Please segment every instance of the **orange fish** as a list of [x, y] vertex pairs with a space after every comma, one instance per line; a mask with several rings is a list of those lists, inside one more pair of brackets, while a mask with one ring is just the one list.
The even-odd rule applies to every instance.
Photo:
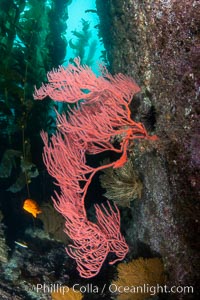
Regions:
[[37, 214], [43, 213], [42, 212], [39, 207], [37, 203], [35, 203], [37, 202], [31, 199], [27, 199], [25, 201], [24, 200], [23, 209], [30, 213], [36, 218], [37, 216]]

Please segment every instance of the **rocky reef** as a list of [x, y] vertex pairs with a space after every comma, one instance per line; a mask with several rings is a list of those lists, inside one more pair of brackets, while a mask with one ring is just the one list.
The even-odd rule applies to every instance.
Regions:
[[[98, 13], [101, 20], [100, 31], [104, 41], [110, 63], [110, 68], [113, 73], [120, 72], [133, 76], [141, 87], [141, 94], [132, 101], [132, 113], [135, 119], [143, 121], [148, 128], [160, 138], [155, 146], [144, 143], [137, 144], [133, 152], [137, 170], [143, 180], [143, 191], [141, 200], [132, 202], [131, 209], [124, 217], [124, 222], [129, 224], [128, 237], [135, 251], [135, 256], [140, 255], [141, 245], [149, 247], [149, 251], [161, 255], [165, 263], [169, 285], [195, 285], [198, 281], [198, 259], [199, 243], [198, 239], [199, 227], [199, 172], [200, 126], [199, 122], [200, 74], [199, 68], [200, 58], [199, 40], [200, 36], [200, 1], [148, 1], [141, 1], [135, 0], [123, 1], [119, 0], [102, 2], [97, 0]], [[173, 299], [193, 299], [194, 295], [173, 295]]]

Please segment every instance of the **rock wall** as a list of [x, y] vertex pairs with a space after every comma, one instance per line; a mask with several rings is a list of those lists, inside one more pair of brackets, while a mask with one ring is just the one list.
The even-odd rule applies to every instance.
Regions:
[[[200, 1], [166, 1], [162, 0], [150, 1], [128, 0], [130, 1], [112, 0], [104, 1], [96, 0], [100, 22], [100, 31], [107, 51], [111, 72], [115, 73], [120, 72], [133, 76], [141, 87], [141, 94], [132, 102], [133, 117], [137, 120], [143, 122], [152, 133], [156, 133], [160, 139], [153, 145], [142, 143], [138, 144], [133, 151], [137, 167], [143, 181], [144, 187], [142, 199], [134, 202], [131, 207], [131, 214], [128, 232], [128, 239], [135, 250], [140, 242], [147, 245], [153, 253], [161, 255], [164, 261], [168, 275], [169, 284], [176, 285], [194, 284], [198, 279], [198, 256], [199, 244], [198, 240], [199, 226], [199, 197], [200, 179], [199, 175], [200, 161], [199, 157], [200, 147], [199, 101], [200, 95], [200, 22]], [[140, 251], [135, 251], [134, 255], [140, 255]], [[177, 298], [182, 299], [180, 294]]]

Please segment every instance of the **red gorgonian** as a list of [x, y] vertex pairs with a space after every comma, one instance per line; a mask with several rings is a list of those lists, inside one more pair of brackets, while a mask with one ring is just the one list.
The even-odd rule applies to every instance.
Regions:
[[[73, 241], [73, 245], [69, 245], [66, 250], [69, 255], [76, 260], [78, 272], [81, 276], [87, 278], [95, 276], [99, 271], [109, 252], [115, 253], [116, 257], [110, 264], [123, 259], [128, 251], [128, 247], [120, 231], [120, 215], [117, 207], [107, 202], [107, 208], [103, 205], [95, 205], [97, 223], [95, 224], [88, 220], [84, 204], [84, 200], [90, 183], [97, 171], [110, 167], [119, 168], [127, 161], [127, 150], [130, 142], [136, 139], [144, 139], [155, 140], [157, 136], [149, 136], [143, 125], [132, 120], [129, 106], [132, 96], [141, 90], [132, 79], [122, 74], [112, 75], [102, 66], [102, 76], [97, 77], [88, 66], [81, 66], [79, 58], [75, 58], [75, 64], [69, 64], [67, 68], [61, 67], [48, 73], [48, 83], [35, 90], [34, 98], [40, 100], [48, 96], [54, 100], [77, 104], [75, 108], [71, 109], [68, 116], [57, 114], [57, 132], [49, 140], [47, 133], [41, 132], [44, 143], [44, 151], [43, 158], [49, 174], [54, 177], [61, 190], [60, 194], [56, 193], [56, 198], [53, 198], [55, 208], [66, 218], [65, 231]], [[97, 167], [93, 167], [86, 164], [86, 154], [96, 154], [109, 150], [121, 154], [119, 159], [106, 165], [101, 165]], [[116, 146], [112, 142], [116, 136], [121, 136], [120, 145]]]

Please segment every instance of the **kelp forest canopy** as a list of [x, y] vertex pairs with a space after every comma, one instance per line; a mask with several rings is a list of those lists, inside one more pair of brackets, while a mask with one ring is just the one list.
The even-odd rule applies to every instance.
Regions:
[[0, 73], [0, 149], [1, 155], [7, 149], [18, 151], [24, 156], [26, 156], [26, 148], [33, 152], [33, 145], [37, 145], [40, 139], [40, 130], [45, 127], [48, 132], [52, 129], [53, 123], [51, 102], [48, 100], [43, 103], [36, 103], [32, 97], [34, 86], [40, 84], [46, 77], [46, 72], [52, 68], [62, 64], [66, 54], [66, 48], [67, 42], [64, 34], [67, 28], [66, 22], [68, 17], [67, 10], [68, 1], [52, 0], [0, 0], [0, 58], [1, 62]]

